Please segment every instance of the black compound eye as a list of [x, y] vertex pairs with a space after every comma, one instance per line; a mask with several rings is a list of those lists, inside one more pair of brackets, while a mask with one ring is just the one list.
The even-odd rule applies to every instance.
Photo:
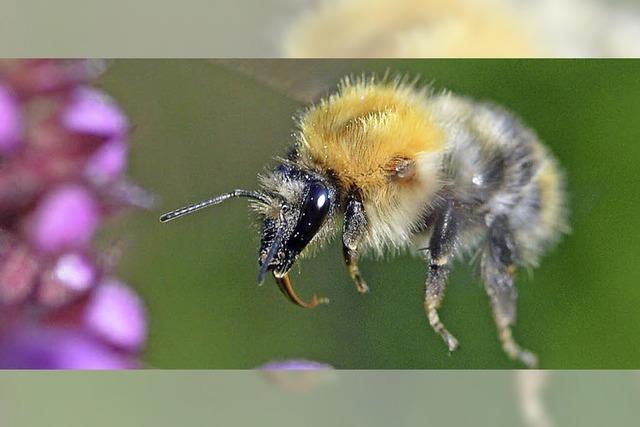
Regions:
[[328, 213], [330, 205], [330, 196], [328, 188], [323, 184], [319, 182], [314, 182], [309, 187], [302, 205], [300, 217], [288, 243], [288, 249], [296, 253], [300, 252], [306, 246], [319, 230], [325, 219]]

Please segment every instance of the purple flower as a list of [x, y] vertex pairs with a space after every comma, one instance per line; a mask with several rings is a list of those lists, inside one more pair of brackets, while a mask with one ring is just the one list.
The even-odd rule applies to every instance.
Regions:
[[61, 256], [57, 260], [52, 272], [56, 280], [69, 289], [75, 291], [87, 291], [94, 281], [96, 277], [96, 269], [92, 264], [85, 256], [78, 253], [69, 253]]
[[22, 135], [22, 120], [17, 99], [9, 89], [3, 85], [0, 85], [0, 155], [7, 153], [15, 149], [21, 141]]
[[75, 90], [72, 95], [71, 102], [63, 112], [61, 119], [63, 125], [69, 130], [75, 133], [93, 135], [109, 139], [124, 136], [128, 130], [128, 121], [122, 112], [112, 99], [106, 95], [94, 89], [83, 87]]
[[96, 282], [102, 273], [98, 269], [94, 260], [87, 255], [77, 252], [63, 253], [44, 270], [40, 275], [38, 285], [36, 289], [35, 298], [38, 304], [51, 309], [59, 309], [77, 300], [87, 294], [92, 292]]
[[138, 350], [146, 339], [146, 327], [145, 312], [141, 300], [131, 290], [115, 280], [108, 280], [94, 292], [88, 305], [85, 316], [88, 328], [115, 346], [131, 350]]
[[68, 329], [50, 329], [24, 328], [0, 338], [0, 366], [4, 369], [122, 369], [136, 367], [135, 361], [86, 334]]
[[116, 138], [102, 145], [88, 160], [85, 168], [85, 172], [88, 179], [97, 184], [102, 184], [114, 181], [123, 173], [127, 162], [127, 154], [128, 148], [125, 142], [120, 139]]
[[134, 291], [112, 277], [113, 260], [111, 255], [96, 250], [91, 243], [102, 222], [115, 212], [129, 207], [147, 205], [151, 198], [145, 191], [127, 181], [125, 177], [129, 120], [113, 99], [87, 85], [102, 69], [92, 61], [25, 60], [0, 62], [0, 368], [99, 369], [132, 368], [140, 365], [137, 361], [146, 341], [147, 328], [145, 307]]
[[44, 252], [55, 252], [65, 249], [82, 249], [89, 243], [98, 224], [99, 214], [96, 203], [92, 195], [84, 187], [74, 184], [69, 184], [54, 189], [42, 200], [37, 208], [32, 228], [32, 236], [33, 242], [37, 248]]

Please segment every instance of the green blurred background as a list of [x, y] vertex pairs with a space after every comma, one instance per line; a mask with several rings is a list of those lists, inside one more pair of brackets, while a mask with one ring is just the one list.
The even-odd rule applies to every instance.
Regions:
[[[258, 237], [244, 201], [240, 200], [162, 226], [158, 221], [159, 213], [235, 188], [256, 188], [256, 175], [291, 143], [292, 116], [302, 105], [269, 86], [211, 61], [193, 60], [116, 60], [98, 83], [121, 103], [135, 127], [131, 145], [130, 177], [160, 198], [156, 211], [138, 212], [115, 222], [106, 235], [128, 237], [129, 244], [118, 274], [140, 292], [148, 307], [151, 331], [144, 361], [153, 368], [251, 368], [272, 360], [295, 358], [315, 359], [342, 368], [518, 368], [501, 351], [485, 292], [468, 263], [460, 262], [451, 277], [441, 316], [462, 345], [453, 355], [427, 325], [422, 304], [425, 267], [421, 258], [408, 256], [382, 260], [363, 260], [361, 267], [373, 290], [363, 298], [357, 293], [342, 264], [340, 248], [335, 242], [313, 259], [303, 261], [292, 277], [299, 292], [307, 298], [313, 292], [331, 298], [331, 305], [303, 311], [286, 301], [270, 280], [262, 288], [256, 285]], [[519, 310], [515, 336], [524, 346], [538, 353], [543, 368], [640, 368], [640, 309], [637, 178], [640, 156], [640, 60], [453, 60], [355, 61], [322, 63], [322, 73], [330, 80], [344, 72], [397, 72], [422, 75], [425, 82], [479, 99], [493, 100], [520, 115], [554, 152], [567, 172], [573, 230], [530, 276], [524, 271], [518, 276]], [[288, 62], [292, 77], [304, 79], [311, 63]]]

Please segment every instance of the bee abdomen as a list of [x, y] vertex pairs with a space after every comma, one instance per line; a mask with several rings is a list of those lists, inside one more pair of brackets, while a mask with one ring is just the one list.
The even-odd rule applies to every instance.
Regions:
[[518, 263], [528, 265], [536, 264], [540, 255], [554, 243], [555, 243], [561, 234], [568, 231], [565, 203], [564, 180], [556, 161], [546, 148], [536, 140], [516, 146], [507, 156], [506, 166], [502, 184], [489, 201], [489, 216], [506, 215], [509, 219], [510, 227], [515, 237]]
[[528, 265], [535, 264], [542, 253], [552, 244], [556, 242], [560, 235], [568, 230], [566, 214], [563, 176], [553, 156], [539, 141], [535, 133], [522, 124], [514, 115], [492, 104], [478, 104], [466, 103], [469, 114], [461, 117], [463, 131], [456, 133], [451, 145], [450, 157], [445, 174], [452, 187], [448, 191], [475, 211], [477, 221], [488, 227], [493, 219], [502, 216], [508, 218], [516, 247], [516, 263]]
[[[531, 183], [531, 189], [523, 198], [520, 204], [514, 211], [514, 217], [513, 221], [517, 222], [514, 233], [521, 249], [521, 257], [524, 264], [536, 264], [540, 255], [556, 243], [561, 235], [568, 232], [570, 228], [567, 219], [567, 213], [564, 178], [554, 158], [545, 150], [545, 157]], [[529, 210], [531, 215], [526, 215]]]

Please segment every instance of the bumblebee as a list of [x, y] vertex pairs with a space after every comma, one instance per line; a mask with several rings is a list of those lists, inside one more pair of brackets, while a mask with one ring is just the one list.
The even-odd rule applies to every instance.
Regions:
[[260, 190], [237, 190], [164, 214], [159, 220], [165, 222], [232, 198], [247, 197], [261, 224], [258, 283], [262, 283], [269, 272], [281, 290], [294, 304], [309, 308], [328, 301], [315, 295], [307, 303], [295, 293], [288, 273], [298, 258], [310, 254], [337, 234], [341, 235], [344, 262], [358, 292], [363, 294], [370, 290], [358, 267], [358, 260], [364, 254], [396, 253], [409, 249], [426, 259], [424, 306], [429, 323], [453, 352], [459, 343], [441, 321], [437, 310], [441, 305], [453, 261], [465, 255], [478, 256], [481, 277], [489, 298], [502, 347], [509, 356], [529, 366], [536, 366], [536, 356], [518, 345], [512, 336], [517, 296], [514, 280], [517, 267], [534, 267], [543, 253], [568, 229], [562, 175], [555, 159], [533, 132], [511, 113], [491, 103], [479, 102], [447, 92], [438, 93], [404, 79], [344, 78], [336, 92], [309, 107], [298, 116], [294, 144], [273, 169], [260, 176]]

